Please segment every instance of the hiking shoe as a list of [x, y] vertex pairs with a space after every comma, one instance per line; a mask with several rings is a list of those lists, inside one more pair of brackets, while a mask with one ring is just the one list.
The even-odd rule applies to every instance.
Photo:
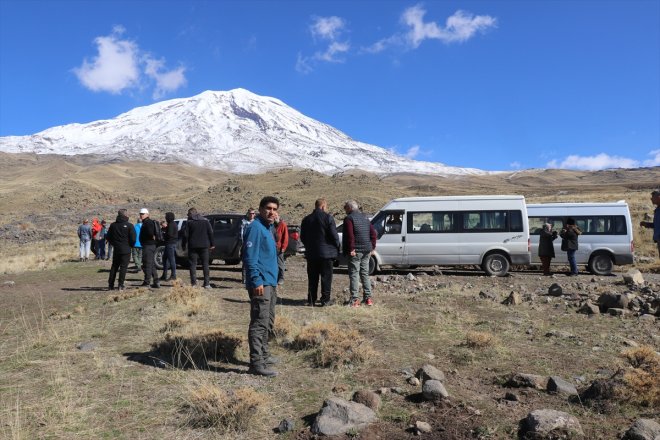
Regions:
[[140, 285], [140, 287], [146, 287], [150, 285], [148, 281], [143, 281]]
[[355, 298], [350, 300], [352, 301], [349, 303], [349, 307], [354, 308], [358, 308], [361, 306], [360, 301], [359, 299]]
[[280, 363], [280, 359], [276, 357], [271, 355], [270, 357], [269, 355], [265, 362], [267, 366], [268, 365], [275, 365]]
[[159, 279], [162, 281], [166, 281], [168, 278], [164, 275], [162, 275]]
[[150, 287], [154, 289], [159, 289], [161, 287], [159, 283], [153, 283], [155, 284], [151, 284]]
[[330, 299], [326, 301], [321, 301], [321, 307], [326, 307], [331, 306], [335, 304], [335, 301], [332, 299]]
[[118, 288], [119, 291], [125, 291], [125, 287], [124, 285], [120, 285]]
[[255, 366], [251, 365], [248, 370], [248, 374], [258, 375], [262, 376], [271, 377], [277, 376], [278, 373], [274, 370], [270, 369], [266, 366], [260, 365]]
[[373, 301], [371, 297], [370, 297], [366, 299], [364, 303], [365, 303], [366, 306], [373, 306]]
[[115, 290], [114, 286], [110, 285], [108, 287], [109, 292], [110, 291], [111, 291]]
[[209, 283], [209, 285], [204, 285], [203, 288], [206, 289], [212, 289], [212, 287]]

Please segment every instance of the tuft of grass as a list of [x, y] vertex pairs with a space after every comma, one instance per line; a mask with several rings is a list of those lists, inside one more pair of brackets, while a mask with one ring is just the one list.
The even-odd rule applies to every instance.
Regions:
[[302, 328], [299, 334], [295, 337], [292, 345], [294, 349], [304, 350], [313, 349], [312, 357], [314, 365], [318, 367], [335, 368], [360, 364], [374, 357], [376, 353], [369, 343], [355, 330], [344, 330], [333, 324], [316, 322]]
[[292, 335], [296, 332], [298, 328], [292, 319], [286, 316], [276, 315], [275, 320], [273, 326], [273, 332], [277, 338], [285, 338]]
[[165, 297], [165, 301], [171, 304], [173, 304], [189, 306], [198, 304], [202, 294], [202, 290], [200, 288], [187, 285], [184, 285], [181, 280], [176, 280], [169, 292]]
[[181, 329], [189, 323], [188, 317], [171, 315], [166, 317], [163, 325], [160, 331], [164, 333], [168, 332], [172, 332]]
[[629, 363], [630, 367], [624, 374], [623, 380], [626, 387], [623, 397], [627, 400], [638, 403], [644, 406], [657, 407], [660, 405], [660, 357], [651, 346], [641, 346], [624, 351], [621, 355]]
[[192, 330], [187, 333], [166, 333], [164, 339], [152, 345], [152, 349], [173, 366], [178, 368], [199, 367], [206, 367], [209, 361], [226, 361], [235, 359], [236, 350], [242, 343], [242, 337], [226, 334], [220, 329], [211, 329], [197, 333]]
[[234, 390], [226, 391], [213, 384], [204, 384], [191, 390], [187, 400], [182, 407], [187, 416], [187, 424], [196, 428], [215, 428], [222, 433], [241, 432], [246, 431], [267, 400], [267, 397], [251, 388], [241, 388]]
[[494, 343], [494, 338], [492, 334], [488, 332], [469, 331], [466, 336], [466, 341], [465, 345], [470, 348], [484, 348], [490, 346]]
[[134, 289], [126, 290], [120, 293], [113, 295], [109, 295], [105, 303], [119, 302], [147, 294], [150, 290], [143, 288]]

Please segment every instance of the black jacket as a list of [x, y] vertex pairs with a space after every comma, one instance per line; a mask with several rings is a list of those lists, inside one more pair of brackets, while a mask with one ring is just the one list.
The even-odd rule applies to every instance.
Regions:
[[581, 232], [577, 227], [569, 227], [562, 230], [560, 234], [562, 238], [561, 251], [573, 250], [578, 250], [578, 237]]
[[300, 237], [305, 247], [305, 254], [307, 258], [333, 259], [337, 257], [340, 246], [340, 243], [334, 219], [331, 215], [318, 208], [302, 220], [301, 227]]
[[213, 231], [210, 222], [204, 217], [198, 214], [197, 215], [187, 220], [185, 233], [184, 236], [184, 248], [186, 247], [194, 249], [197, 248], [205, 248], [214, 247], [214, 242]]
[[150, 218], [143, 220], [142, 225], [140, 232], [139, 241], [143, 248], [146, 245], [158, 245], [157, 241], [155, 238], [155, 228], [160, 226], [156, 221]]
[[545, 256], [554, 258], [555, 254], [553, 242], [557, 237], [557, 232], [555, 231], [550, 232], [542, 229], [540, 233], [538, 251], [538, 256]]
[[136, 240], [136, 234], [133, 224], [129, 223], [127, 217], [118, 215], [115, 222], [111, 224], [108, 230], [106, 238], [107, 240], [114, 248], [113, 252], [118, 255], [131, 254], [131, 248], [134, 247]]
[[166, 212], [165, 217], [167, 224], [167, 228], [163, 232], [164, 240], [166, 244], [176, 244], [178, 240], [178, 228], [177, 223], [173, 220], [175, 220], [175, 215], [171, 212]]

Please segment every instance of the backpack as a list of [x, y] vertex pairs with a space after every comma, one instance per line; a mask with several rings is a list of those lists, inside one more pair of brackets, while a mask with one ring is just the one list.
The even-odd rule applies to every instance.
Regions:
[[164, 235], [161, 227], [158, 221], [152, 220], [153, 221], [154, 233], [154, 237], [157, 242], [161, 242], [164, 241]]

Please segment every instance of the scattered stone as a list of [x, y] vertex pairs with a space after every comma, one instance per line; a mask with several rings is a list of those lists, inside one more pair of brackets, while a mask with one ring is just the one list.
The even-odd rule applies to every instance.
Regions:
[[354, 393], [352, 397], [352, 401], [358, 403], [362, 404], [366, 406], [375, 411], [378, 411], [381, 403], [381, 399], [379, 395], [372, 391], [368, 390], [359, 390]]
[[520, 294], [516, 292], [511, 292], [509, 296], [502, 302], [502, 304], [507, 305], [518, 305], [522, 304], [522, 298]]
[[628, 307], [629, 300], [627, 296], [622, 294], [614, 293], [604, 293], [599, 296], [597, 303], [602, 313], [606, 313], [610, 308], [615, 308], [624, 309]]
[[437, 368], [429, 364], [428, 364], [421, 367], [417, 372], [415, 376], [420, 379], [422, 383], [428, 380], [436, 380], [441, 382], [445, 382], [445, 376], [443, 372]]
[[660, 424], [651, 419], [637, 419], [623, 436], [622, 440], [656, 440], [660, 438]]
[[76, 345], [77, 349], [84, 352], [88, 352], [92, 351], [96, 349], [98, 345], [96, 342], [84, 342]]
[[391, 389], [386, 387], [380, 387], [376, 392], [381, 395], [386, 395], [390, 393], [391, 391]]
[[654, 315], [650, 314], [644, 314], [639, 316], [639, 321], [642, 322], [650, 322], [652, 323], [656, 321], [656, 317]]
[[556, 330], [554, 329], [549, 331], [544, 335], [547, 337], [557, 337], [563, 339], [572, 339], [576, 337], [572, 334], [568, 332], [561, 330]]
[[400, 370], [401, 373], [407, 377], [414, 376], [414, 371], [412, 367], [407, 367]]
[[523, 438], [528, 438], [541, 440], [562, 439], [573, 439], [582, 438], [584, 434], [579, 421], [573, 416], [564, 412], [548, 409], [542, 409], [530, 412], [522, 422]]
[[563, 395], [574, 396], [578, 396], [578, 391], [574, 385], [557, 376], [551, 376], [548, 381], [547, 390], [549, 392]]
[[412, 273], [408, 273], [406, 276], [406, 278], [408, 281], [412, 281], [416, 280], [416, 278]]
[[425, 355], [429, 360], [433, 360], [435, 359], [435, 355], [431, 353], [426, 353]]
[[640, 287], [644, 285], [645, 281], [643, 277], [641, 272], [637, 269], [630, 269], [627, 273], [623, 275], [623, 279], [626, 284]]
[[624, 316], [626, 313], [627, 315], [627, 310], [619, 308], [609, 308], [608, 311], [609, 314], [613, 316]]
[[414, 429], [419, 433], [429, 433], [433, 430], [430, 424], [426, 422], [420, 421], [416, 421]]
[[390, 388], [391, 392], [392, 392], [398, 395], [406, 395], [407, 393], [405, 389], [400, 387], [392, 387]]
[[625, 337], [622, 342], [623, 342], [623, 344], [629, 347], [633, 347], [635, 348], [639, 347], [639, 344], [635, 341], [629, 339], [625, 339]]
[[558, 284], [557, 283], [553, 283], [548, 289], [548, 294], [549, 296], [558, 297], [562, 296], [563, 292], [563, 291], [562, 287]]
[[441, 381], [435, 380], [428, 380], [423, 383], [422, 392], [423, 396], [428, 400], [440, 400], [444, 398], [448, 398], [449, 395]]
[[548, 383], [548, 377], [538, 375], [522, 373], [514, 373], [509, 379], [506, 383], [506, 386], [517, 388], [524, 387], [534, 388], [540, 390], [546, 390]]
[[295, 426], [294, 421], [291, 419], [285, 419], [281, 421], [276, 429], [276, 432], [280, 433], [284, 433], [289, 432], [294, 430]]
[[410, 376], [407, 380], [408, 383], [413, 386], [419, 386], [420, 384], [420, 380], [417, 378], [413, 376], [411, 378]]
[[366, 427], [377, 420], [375, 412], [366, 406], [355, 402], [349, 402], [335, 396], [324, 401], [323, 406], [316, 418], [312, 426], [312, 432], [316, 434], [327, 435], [339, 435], [347, 433], [349, 431], [358, 431]]
[[516, 394], [511, 392], [507, 392], [504, 397], [505, 400], [509, 401], [513, 401], [517, 402], [520, 401], [520, 397]]
[[499, 299], [498, 295], [492, 292], [488, 291], [480, 291], [479, 293], [479, 297], [483, 299], [487, 299], [489, 300], [496, 301]]
[[589, 301], [588, 301], [582, 305], [577, 311], [577, 313], [580, 313], [588, 315], [596, 315], [600, 313], [600, 310], [598, 306], [594, 304]]
[[351, 388], [346, 384], [343, 384], [341, 383], [336, 385], [332, 388], [332, 392], [336, 394], [339, 394], [347, 391]]
[[4, 281], [2, 284], [3, 287], [14, 287], [16, 283], [15, 282], [15, 281], [10, 280], [8, 281]]

